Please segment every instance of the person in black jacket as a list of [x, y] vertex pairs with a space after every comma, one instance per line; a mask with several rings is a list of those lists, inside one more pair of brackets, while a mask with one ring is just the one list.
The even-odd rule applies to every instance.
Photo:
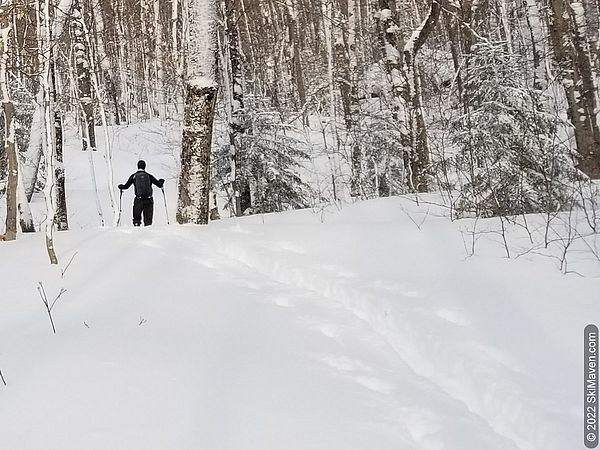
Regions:
[[135, 198], [133, 206], [133, 226], [141, 226], [142, 214], [144, 221], [144, 225], [148, 226], [152, 224], [153, 214], [153, 197], [152, 184], [162, 189], [165, 180], [161, 179], [157, 180], [154, 176], [145, 171], [146, 165], [145, 161], [141, 160], [137, 163], [138, 171], [131, 175], [126, 183], [118, 185], [119, 190], [127, 190], [133, 183], [135, 194]]

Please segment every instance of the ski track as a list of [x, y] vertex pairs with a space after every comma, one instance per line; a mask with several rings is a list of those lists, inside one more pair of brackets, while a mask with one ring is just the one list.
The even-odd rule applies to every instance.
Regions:
[[[574, 421], [570, 412], [543, 400], [543, 391], [526, 391], [532, 381], [522, 372], [519, 362], [508, 353], [479, 337], [471, 314], [450, 304], [429, 301], [427, 291], [397, 276], [371, 280], [338, 258], [329, 258], [293, 238], [270, 240], [254, 228], [225, 225], [212, 227], [158, 227], [147, 229], [120, 228], [93, 232], [72, 232], [57, 244], [63, 263], [77, 252], [63, 280], [45, 279], [50, 295], [66, 284], [68, 291], [54, 312], [59, 334], [52, 337], [33, 288], [31, 304], [15, 320], [0, 322], [3, 337], [2, 366], [11, 383], [0, 411], [0, 440], [16, 450], [37, 450], [30, 431], [46, 434], [50, 444], [59, 449], [219, 449], [261, 448], [362, 450], [368, 448], [414, 450], [566, 450], [569, 446], [564, 429]], [[80, 435], [66, 432], [82, 410], [88, 415]], [[128, 417], [122, 428], [112, 419], [98, 416], [120, 407], [117, 417]], [[53, 368], [65, 366], [75, 374], [61, 374]], [[33, 335], [36, 348], [21, 343]], [[46, 404], [38, 402], [55, 386]], [[16, 422], [10, 417], [27, 417], [27, 423]], [[318, 392], [321, 382], [329, 391]]]
[[[547, 419], [536, 411], [535, 399], [529, 398], [521, 386], [509, 382], [511, 377], [500, 377], [497, 373], [519, 375], [519, 366], [499, 349], [462, 339], [450, 345], [453, 351], [448, 351], [448, 346], [437, 345], [436, 339], [427, 335], [430, 330], [422, 330], [410, 323], [416, 316], [429, 323], [435, 322], [435, 315], [446, 322], [446, 326], [461, 328], [469, 325], [469, 319], [460, 312], [443, 309], [431, 311], [417, 307], [410, 309], [410, 319], [394, 322], [389, 314], [394, 305], [382, 301], [363, 287], [371, 284], [353, 274], [331, 265], [320, 266], [312, 264], [294, 266], [292, 258], [278, 258], [277, 253], [281, 246], [273, 252], [266, 252], [256, 246], [245, 246], [235, 240], [219, 241], [219, 246], [232, 258], [280, 283], [314, 293], [341, 304], [381, 335], [393, 350], [415, 375], [427, 380], [451, 398], [463, 404], [467, 411], [478, 416], [498, 435], [506, 439], [510, 444], [504, 443], [504, 448], [516, 448], [524, 450], [553, 449], [567, 449], [568, 443], [556, 433], [560, 422], [548, 423]], [[408, 300], [419, 296], [418, 291], [401, 287], [386, 287]], [[483, 390], [481, 383], [489, 384], [488, 392], [483, 400], [478, 394]], [[557, 412], [561, 409], [558, 405], [552, 405]], [[321, 276], [323, 268], [327, 275]], [[524, 403], [533, 400], [533, 404]]]
[[[335, 296], [339, 294], [350, 296], [335, 288], [336, 295], [331, 295], [331, 288], [308, 283], [298, 268], [285, 268], [286, 252], [303, 255], [308, 252], [296, 243], [283, 241], [275, 243], [269, 247], [276, 254], [260, 260], [249, 257], [243, 248], [225, 242], [219, 238], [215, 242], [212, 249], [203, 248], [214, 254], [224, 254], [231, 269], [235, 267], [234, 273], [242, 271], [248, 272], [243, 280], [254, 280], [249, 283], [242, 283], [245, 288], [260, 289], [260, 284], [256, 280], [262, 278], [266, 279], [268, 284], [282, 285], [285, 291], [296, 292], [303, 292], [303, 302], [310, 298], [312, 305], [318, 304], [320, 308], [328, 304], [340, 305], [357, 317], [361, 325], [356, 326], [360, 335], [375, 335], [387, 352], [397, 355], [403, 363], [402, 371], [405, 375], [408, 372], [412, 390], [432, 396], [432, 390], [437, 391], [436, 398], [443, 410], [456, 409], [459, 417], [466, 417], [476, 422], [475, 428], [483, 428], [482, 434], [496, 434], [499, 440], [493, 444], [486, 442], [486, 448], [518, 449], [530, 447], [519, 447], [511, 437], [500, 432], [484, 417], [470, 410], [469, 406], [435, 382], [434, 377], [426, 377], [418, 373], [402, 355], [397, 353], [393, 346], [373, 328], [367, 319], [355, 310], [350, 309]], [[440, 435], [437, 439], [432, 439], [422, 448], [455, 448], [447, 434], [449, 429], [456, 426], [455, 417], [449, 423], [432, 425], [439, 421], [436, 408], [405, 408], [406, 420], [400, 419], [408, 429], [415, 444], [429, 436]], [[343, 355], [322, 355], [321, 360], [327, 365], [352, 379], [358, 384], [372, 391], [386, 395], [391, 394], [398, 386], [391, 373], [391, 381], [371, 376], [373, 370], [360, 361], [350, 359]], [[319, 332], [328, 338], [335, 339], [341, 335], [340, 327], [333, 323], [323, 322], [319, 316], [304, 320], [306, 326]], [[334, 265], [323, 265], [319, 267], [335, 279], [349, 280], [357, 276]], [[276, 305], [286, 308], [294, 307], [290, 300], [284, 297], [279, 296], [272, 300]], [[458, 314], [442, 311], [439, 316], [451, 316], [450, 322], [464, 324], [464, 320]], [[408, 289], [406, 297], [418, 297], [418, 292]], [[468, 444], [472, 448], [480, 448], [476, 438]], [[269, 261], [271, 265], [270, 269], [260, 262]], [[420, 410], [416, 416], [408, 411]], [[315, 275], [308, 274], [309, 279]], [[336, 316], [341, 315], [338, 309]], [[473, 437], [476, 433], [468, 433]]]
[[[15, 450], [36, 449], [31, 432], [45, 435], [50, 448], [125, 449], [205, 448], [226, 449], [253, 448], [322, 449], [336, 448], [392, 450], [519, 449], [513, 441], [491, 429], [489, 422], [474, 414], [432, 378], [421, 375], [378, 334], [363, 317], [358, 318], [335, 297], [343, 294], [305, 283], [297, 271], [290, 280], [282, 262], [274, 257], [270, 262], [278, 269], [272, 272], [214, 234], [187, 230], [138, 230], [124, 229], [110, 230], [80, 241], [77, 258], [64, 276], [69, 291], [54, 312], [59, 335], [49, 337], [46, 319], [38, 309], [39, 321], [23, 330], [19, 324], [4, 329], [3, 367], [18, 368], [10, 371], [10, 390], [6, 390], [4, 407], [0, 407], [0, 439]], [[35, 333], [36, 350], [19, 344], [23, 335]], [[340, 273], [339, 279], [347, 281], [356, 277], [336, 267], [327, 268], [325, 274]], [[291, 245], [277, 245], [273, 251], [307, 255]], [[72, 430], [70, 424], [79, 421], [83, 412], [86, 421], [81, 430]], [[198, 304], [179, 301], [195, 291]], [[106, 414], [116, 407], [121, 426]], [[143, 282], [150, 288], [137, 294], [136, 284]], [[27, 417], [27, 423], [12, 421], [11, 417]], [[71, 373], [56, 372], [56, 367], [67, 367]], [[321, 381], [330, 389], [319, 393]], [[76, 246], [61, 254], [63, 261]], [[161, 275], [148, 280], [145, 273]], [[53, 293], [58, 286], [47, 286]], [[260, 424], [272, 424], [261, 430]]]

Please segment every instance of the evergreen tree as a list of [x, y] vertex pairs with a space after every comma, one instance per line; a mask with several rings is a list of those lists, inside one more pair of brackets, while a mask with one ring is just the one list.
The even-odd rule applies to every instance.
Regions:
[[575, 173], [571, 156], [567, 145], [559, 138], [557, 131], [562, 123], [559, 117], [550, 110], [546, 93], [528, 84], [526, 63], [521, 56], [507, 52], [504, 43], [479, 43], [473, 48], [465, 84], [467, 110], [455, 123], [455, 143], [459, 148], [458, 162], [461, 196], [457, 204], [457, 213], [481, 216], [509, 215], [559, 210], [570, 195], [569, 185]]
[[[295, 131], [292, 125], [283, 124], [278, 113], [268, 114], [257, 114], [250, 105], [248, 112], [249, 123], [248, 131], [240, 136], [239, 145], [236, 151], [241, 171], [239, 178], [244, 191], [249, 190], [251, 199], [242, 198], [242, 214], [268, 213], [308, 207], [313, 196], [310, 188], [299, 176], [302, 161], [309, 159], [309, 155], [301, 149], [303, 143], [294, 137]], [[224, 186], [229, 193], [230, 210], [234, 210], [235, 198], [229, 187], [231, 177], [229, 161], [230, 146], [226, 145], [220, 148], [215, 156], [216, 178], [212, 184]]]

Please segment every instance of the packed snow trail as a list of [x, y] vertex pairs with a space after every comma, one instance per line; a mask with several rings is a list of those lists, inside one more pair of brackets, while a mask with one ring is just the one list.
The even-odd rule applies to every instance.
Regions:
[[[341, 306], [311, 292], [289, 288], [218, 252], [216, 246], [203, 242], [210, 234], [182, 227], [174, 231], [125, 229], [96, 233], [87, 239], [83, 233], [73, 233], [79, 253], [62, 281], [69, 289], [54, 311], [58, 334], [53, 336], [35, 298], [33, 279], [24, 285], [32, 297], [24, 299], [31, 317], [19, 322], [2, 321], [2, 362], [10, 385], [1, 392], [0, 433], [3, 448], [22, 449], [56, 448], [61, 449], [230, 449], [249, 448], [272, 449], [387, 449], [466, 448], [507, 449], [518, 448], [492, 431], [487, 424], [405, 365], [379, 335]], [[67, 245], [72, 236], [63, 234], [60, 239]]]
[[[576, 430], [576, 399], [564, 394], [579, 389], [560, 351], [540, 328], [552, 323], [542, 319], [533, 330], [520, 328], [535, 325], [509, 296], [496, 305], [482, 297], [457, 298], [443, 272], [457, 279], [477, 272], [464, 261], [453, 267], [436, 266], [428, 257], [392, 266], [399, 249], [444, 256], [442, 245], [437, 253], [427, 249], [438, 242], [419, 239], [419, 230], [406, 227], [400, 237], [376, 217], [381, 206], [392, 207], [398, 199], [351, 209], [352, 220], [321, 223], [309, 212], [227, 221], [208, 227], [164, 227], [74, 231], [56, 236], [63, 265], [76, 254], [63, 279], [43, 258], [42, 236], [28, 236], [22, 241], [2, 247], [2, 260], [18, 261], [5, 269], [0, 359], [9, 386], [0, 389], [0, 440], [7, 449], [232, 449], [247, 448], [274, 449], [566, 449]], [[68, 291], [53, 310], [59, 334], [53, 336], [34, 286], [40, 279], [51, 296], [64, 286]], [[516, 347], [524, 332], [553, 346], [527, 366]], [[536, 365], [551, 352], [558, 365], [542, 386], [534, 386]], [[507, 315], [515, 333], [502, 346], [492, 327]], [[571, 279], [558, 275], [545, 281], [555, 289], [569, 290]], [[498, 282], [492, 278], [478, 281], [481, 293]], [[552, 389], [554, 380], [573, 382], [561, 392]], [[531, 299], [532, 304], [560, 305], [553, 298]], [[368, 228], [361, 225], [358, 217], [372, 218]], [[429, 266], [429, 274], [418, 272]]]

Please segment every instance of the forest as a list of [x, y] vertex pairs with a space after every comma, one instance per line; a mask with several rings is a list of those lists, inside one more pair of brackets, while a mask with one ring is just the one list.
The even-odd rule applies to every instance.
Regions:
[[[44, 222], [52, 261], [52, 231], [69, 229], [68, 203], [63, 160], [63, 126], [75, 125], [83, 151], [89, 152], [91, 184], [108, 183], [113, 219], [106, 219], [98, 208], [102, 225], [118, 224], [118, 202], [112, 168], [111, 130], [115, 127], [158, 119], [179, 129], [177, 219], [179, 223], [207, 223], [223, 210], [235, 216], [311, 207], [323, 204], [391, 196], [434, 192], [452, 217], [500, 217], [503, 224], [535, 212], [547, 216], [547, 229], [560, 212], [583, 208], [592, 233], [598, 227], [596, 181], [600, 176], [600, 130], [598, 124], [598, 77], [600, 73], [600, 5], [597, 1], [527, 0], [400, 1], [396, 0], [82, 0], [39, 1], [5, 0], [1, 8], [0, 84], [4, 118], [0, 164], [1, 191], [6, 205], [4, 241], [14, 239], [18, 231], [35, 231], [28, 204], [37, 195], [44, 195], [48, 219]], [[108, 180], [96, 180], [93, 164], [106, 164]], [[311, 166], [319, 165], [320, 177], [306, 178]]]
[[2, 99], [0, 162], [0, 448], [10, 450], [571, 450], [598, 446], [597, 366], [600, 274], [600, 0], [0, 0], [0, 92]]

